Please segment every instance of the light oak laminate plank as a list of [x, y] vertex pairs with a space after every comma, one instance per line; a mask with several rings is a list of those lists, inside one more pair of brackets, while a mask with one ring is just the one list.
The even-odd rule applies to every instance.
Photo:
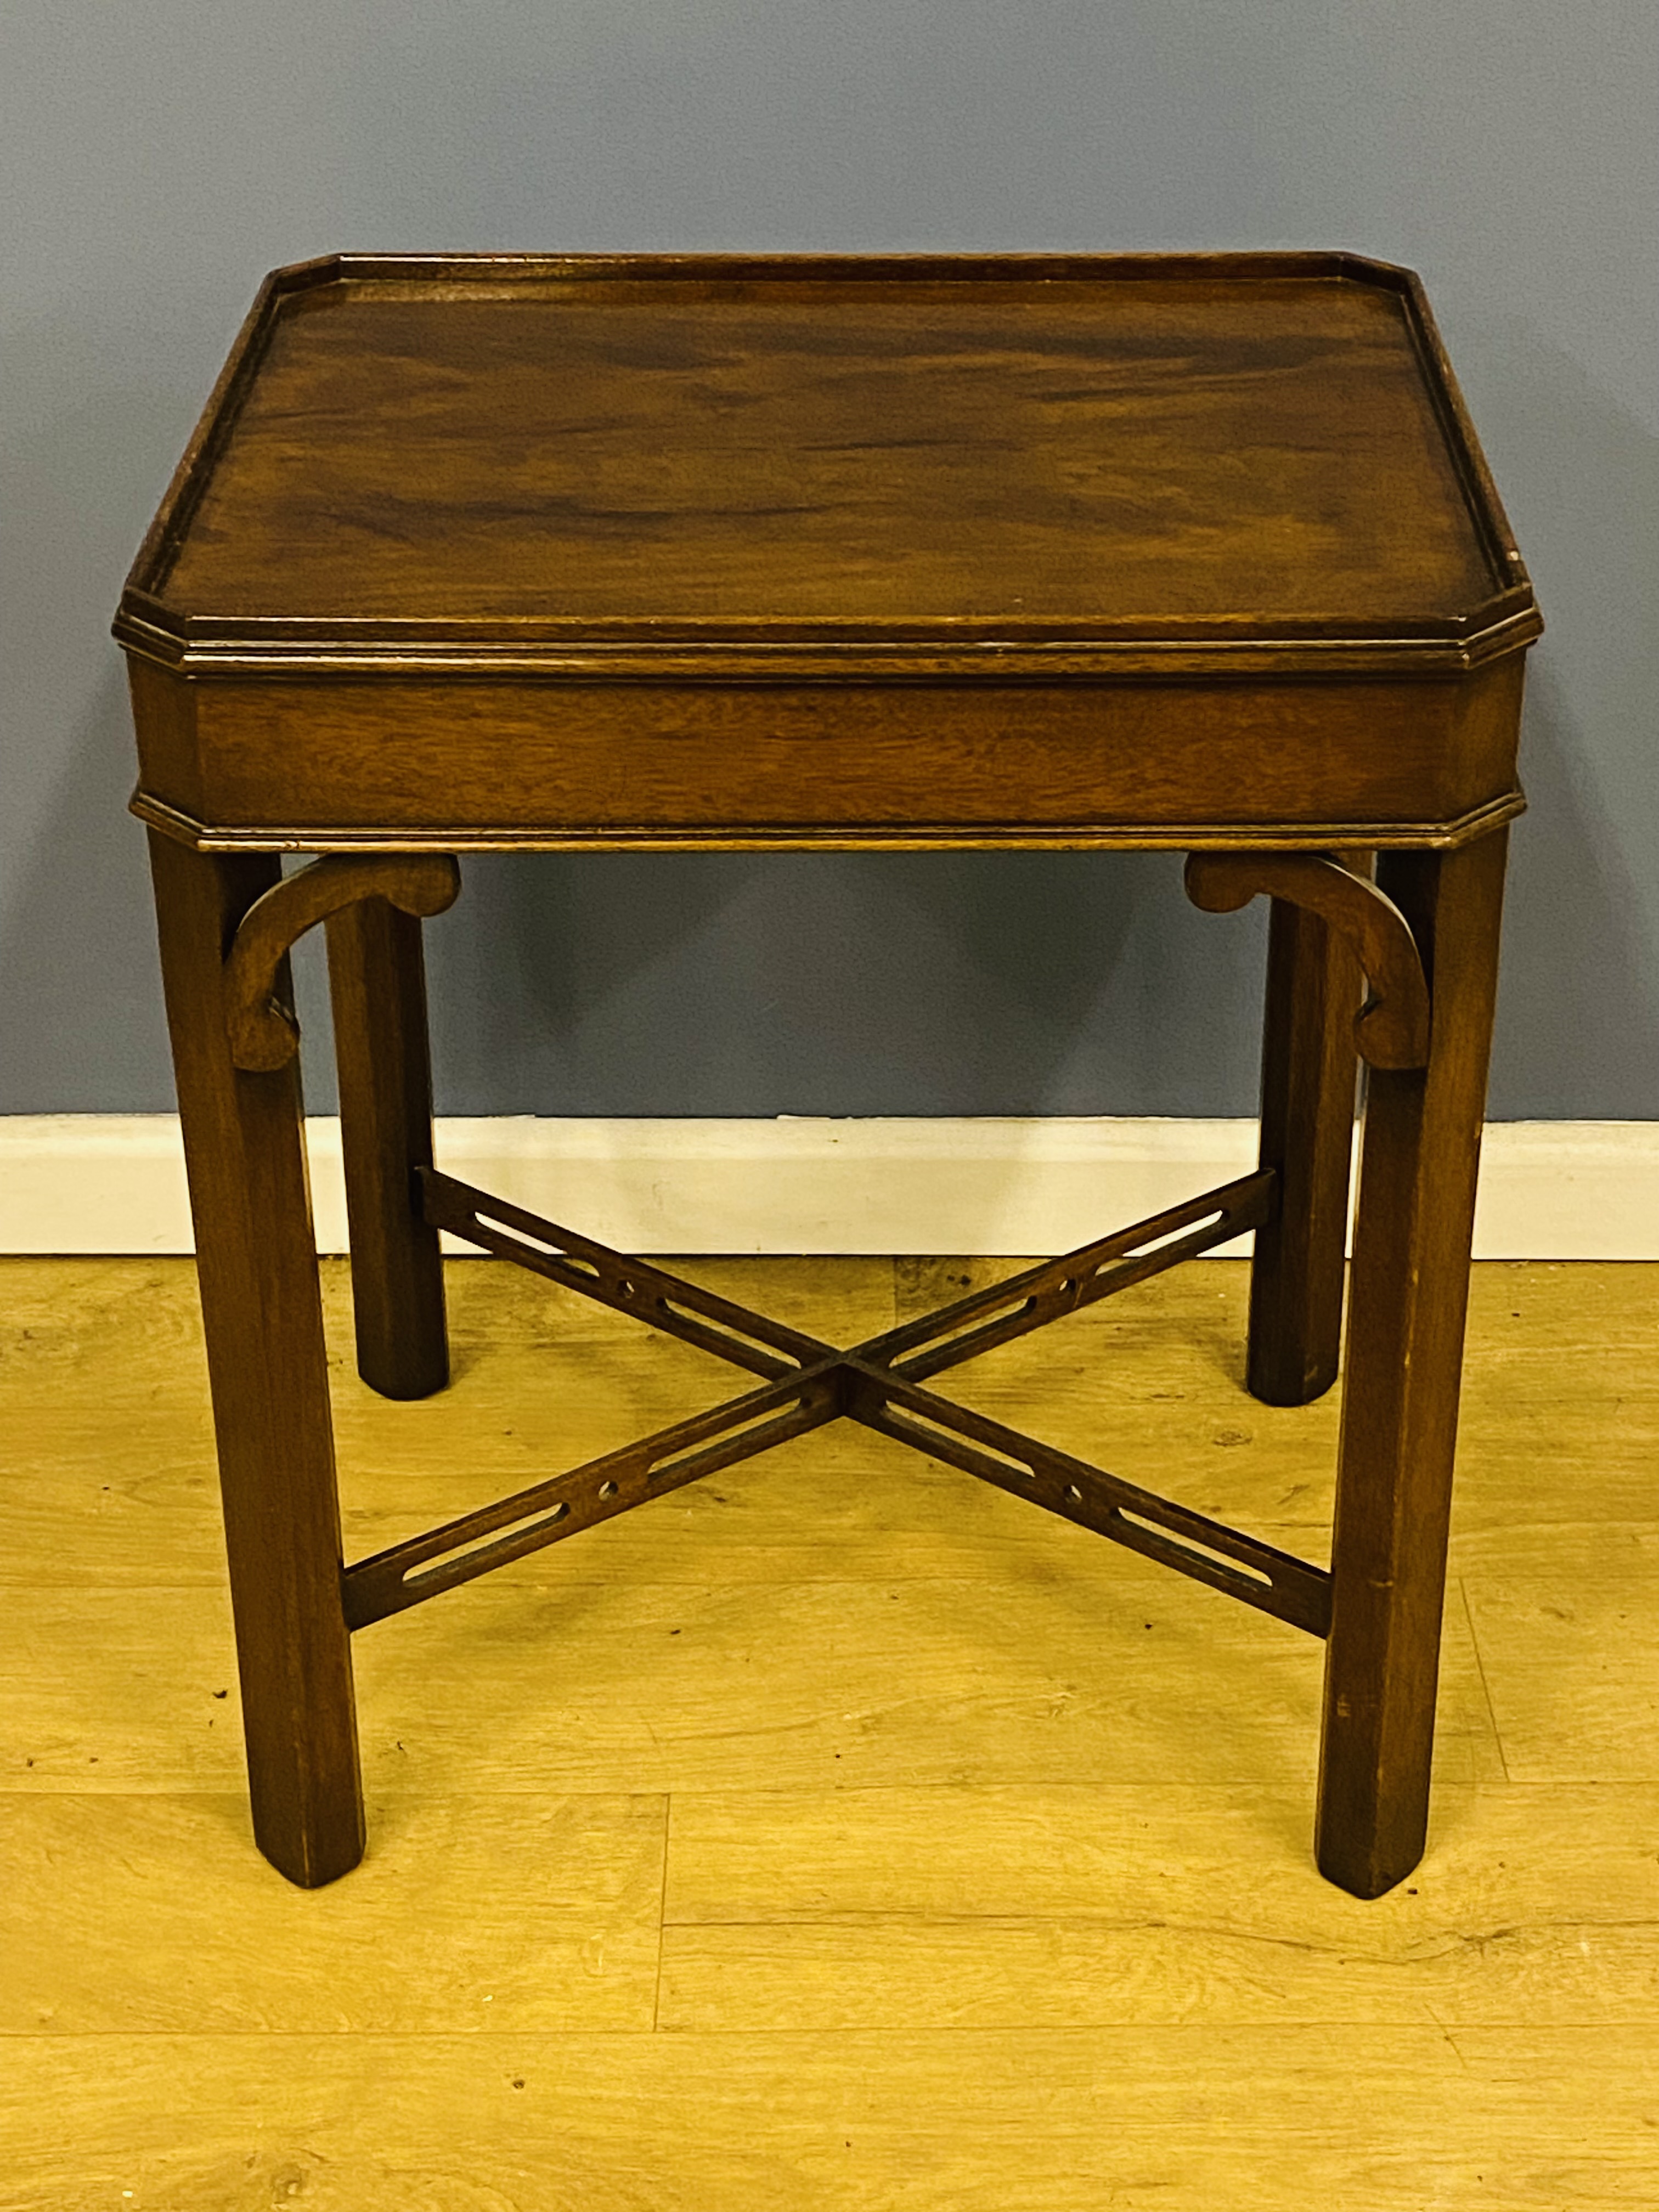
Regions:
[[[1409, 1884], [1365, 1906], [1319, 1882], [1308, 1859], [1320, 1652], [1313, 1642], [884, 1441], [846, 1428], [809, 1438], [368, 1632], [356, 1644], [375, 1819], [369, 1859], [337, 1887], [290, 1891], [246, 1843], [239, 1721], [189, 1267], [126, 1262], [46, 1263], [0, 1342], [0, 1415], [23, 1473], [1, 1472], [0, 1859], [11, 1874], [0, 2087], [0, 2212], [236, 2212], [293, 2202], [360, 2212], [1210, 2212], [1659, 2208], [1659, 1994], [1652, 1982], [1656, 1518], [1649, 1450], [1656, 1269], [1477, 1270], [1456, 1541], [1480, 1643], [1453, 1587], [1431, 1847]], [[689, 1382], [695, 1404], [739, 1377], [495, 1267], [452, 1267], [464, 1314], [458, 1389], [427, 1407], [386, 1407], [339, 1366], [349, 1549], [513, 1481], [579, 1431], [636, 1433]], [[1318, 1557], [1312, 1447], [1328, 1407], [1271, 1427], [1240, 1391], [1243, 1269], [1220, 1261], [1061, 1325], [1050, 1384], [1009, 1395], [1022, 1426], [1066, 1417], [1119, 1440]], [[836, 1306], [840, 1263], [815, 1261], [720, 1285], [830, 1335], [884, 1325], [895, 1275], [876, 1262]], [[655, 1982], [663, 1793], [673, 1790], [669, 1925]], [[1125, 1346], [1109, 1393], [1092, 1328], [1110, 1316]], [[350, 1342], [339, 1269], [325, 1272], [337, 1357]], [[898, 1298], [950, 1295], [903, 1263]]]
[[[0, 1261], [0, 1427], [10, 1444], [0, 1476], [0, 1584], [222, 1583], [225, 1569], [193, 1264], [187, 1261]], [[322, 1267], [348, 1553], [359, 1557], [738, 1393], [752, 1378], [709, 1356], [502, 1264], [456, 1261], [447, 1269], [456, 1378], [448, 1390], [420, 1403], [392, 1404], [366, 1388], [355, 1375], [348, 1269], [328, 1261]], [[697, 1279], [846, 1342], [891, 1324], [891, 1263], [879, 1261], [811, 1264], [725, 1259], [684, 1263]], [[682, 1522], [645, 1532], [643, 1565], [659, 1556], [681, 1573]], [[640, 1543], [638, 1519], [591, 1536], [629, 1565]], [[775, 1526], [793, 1565], [814, 1556], [811, 1546], [788, 1542], [787, 1510]], [[775, 1579], [783, 1561], [742, 1559], [735, 1571]]]
[[295, 1891], [252, 1848], [245, 1796], [0, 1796], [0, 2034], [493, 2033], [650, 2029], [656, 1994], [665, 1803], [660, 1797], [387, 1797], [370, 1804], [370, 1853], [351, 1877], [313, 1892]]
[[[870, 1787], [908, 1784], [1166, 1778], [1173, 1764], [1195, 1781], [1311, 1786], [1321, 1652], [1317, 1641], [1073, 1530], [1071, 1571], [1013, 1559], [1002, 1580], [705, 1585], [513, 1583], [514, 1569], [378, 1625], [354, 1640], [365, 1775], [374, 1789], [463, 1792]], [[234, 1790], [241, 1780], [239, 1721], [226, 1601], [217, 1591], [38, 1591], [0, 1641], [0, 1705], [10, 1721], [3, 1787], [58, 1790]], [[1454, 1612], [1448, 1638], [1437, 1757], [1447, 1779], [1496, 1778], [1503, 1771], [1466, 1623]]]
[[1627, 2212], [1659, 2203], [1659, 2031], [1646, 2024], [1611, 2037], [1601, 2029], [1227, 2028], [748, 2035], [18, 2039], [0, 2098], [0, 2205], [24, 2212], [261, 2212], [296, 2200], [310, 2212], [1300, 2212], [1310, 2203], [1399, 2212], [1468, 2206], [1489, 2212]]
[[[1547, 1357], [1551, 1349], [1638, 1350], [1659, 1322], [1659, 1266], [1630, 1261], [1478, 1261], [1471, 1271], [1470, 1331], [1495, 1343], [1508, 1339], [1522, 1356]], [[1243, 1364], [1232, 1322], [1248, 1309], [1247, 1268], [1242, 1261], [1201, 1259], [1086, 1310], [1083, 1317], [1139, 1310], [1148, 1329], [1159, 1326], [1157, 1317], [1194, 1302], [1211, 1306], [1210, 1353], [1219, 1368], [1243, 1376]], [[895, 1260], [895, 1302], [902, 1322], [1017, 1272], [1030, 1261], [1002, 1258], [905, 1256]], [[1523, 1323], [1517, 1332], [1504, 1328], [1513, 1319]]]
[[[949, 1394], [1084, 1458], [1313, 1558], [1325, 1557], [1333, 1504], [1340, 1388], [1309, 1407], [1276, 1408], [1253, 1401], [1242, 1389], [1248, 1277], [1242, 1262], [1201, 1262], [1143, 1285], [997, 1350], [939, 1380]], [[1516, 1564], [1559, 1536], [1613, 1522], [1628, 1534], [1617, 1553], [1658, 1537], [1659, 1369], [1647, 1350], [1659, 1337], [1659, 1267], [1490, 1263], [1474, 1269], [1453, 1524], [1453, 1558]], [[1001, 1263], [898, 1261], [899, 1307], [926, 1306], [932, 1291], [994, 1278]]]
[[[187, 1422], [98, 1420], [77, 1414], [71, 1425], [37, 1408], [10, 1428], [17, 1444], [9, 1466], [0, 1471], [0, 1588], [12, 1591], [188, 1584], [215, 1589], [226, 1581], [225, 1549], [210, 1434], [191, 1440]], [[118, 1445], [109, 1431], [119, 1425]]]
[[1305, 1804], [1286, 1794], [1145, 1785], [928, 1792], [897, 1790], [831, 1795], [683, 1796], [672, 1807], [659, 2025], [698, 2029], [1097, 2026], [1190, 2021], [1560, 2025], [1651, 2021], [1659, 2013], [1659, 1789], [1441, 1786], [1425, 1860], [1408, 1884], [1371, 1903], [1350, 1898], [1317, 1878], [1308, 1850]]
[[[191, 1266], [181, 1261], [0, 1262], [11, 1332], [0, 1346], [0, 1413], [12, 1451], [0, 1475], [0, 1583], [220, 1584], [224, 1569]], [[449, 1391], [422, 1404], [392, 1405], [362, 1387], [351, 1370], [349, 1285], [341, 1263], [325, 1263], [348, 1553], [359, 1557], [740, 1389], [737, 1371], [503, 1266], [464, 1261], [448, 1268], [459, 1379]], [[1604, 1572], [1642, 1571], [1659, 1553], [1659, 1369], [1644, 1352], [1659, 1267], [1478, 1267], [1453, 1536], [1453, 1562], [1512, 1573], [1548, 1572], [1570, 1557]], [[1243, 1264], [1214, 1261], [1163, 1278], [941, 1379], [942, 1385], [1039, 1435], [1316, 1560], [1328, 1544], [1338, 1401], [1292, 1410], [1257, 1406], [1240, 1389], [1245, 1285]], [[1061, 1566], [1074, 1533], [952, 1471], [843, 1425], [813, 1439], [811, 1462], [750, 1462], [521, 1565], [520, 1577], [775, 1582], [972, 1575], [999, 1579], [1011, 1550]], [[891, 1262], [707, 1261], [682, 1263], [717, 1286], [844, 1340], [884, 1323], [893, 1301]], [[1006, 1263], [899, 1262], [902, 1304], [915, 1304]]]
[[1642, 1572], [1538, 1578], [1472, 1575], [1466, 1581], [1468, 1603], [1509, 1773], [1516, 1781], [1565, 1783], [1588, 1780], [1659, 1783], [1659, 1564], [1650, 1556]]
[[[1011, 1553], [1060, 1567], [1070, 1557], [1075, 1537], [1050, 1518], [921, 1455], [842, 1426], [812, 1439], [811, 1463], [773, 1454], [672, 1494], [651, 1510], [587, 1531], [574, 1544], [538, 1555], [515, 1570], [521, 1577], [557, 1584], [574, 1577], [698, 1583], [1001, 1577]], [[191, 1449], [167, 1417], [147, 1427], [122, 1419], [117, 1446], [105, 1425], [77, 1415], [75, 1435], [38, 1409], [11, 1431], [12, 1466], [0, 1472], [0, 1587], [218, 1586], [224, 1579], [223, 1547], [210, 1438]], [[349, 1441], [342, 1515], [349, 1557], [358, 1558], [719, 1399], [723, 1383], [701, 1392], [657, 1388], [623, 1361], [570, 1373], [568, 1386], [557, 1388], [557, 1422], [534, 1412], [532, 1388], [503, 1408], [495, 1433], [482, 1419], [449, 1420], [441, 1433], [418, 1434], [427, 1407], [376, 1407]], [[1595, 1437], [1571, 1448], [1548, 1441], [1500, 1457], [1467, 1419], [1460, 1455], [1460, 1488], [1453, 1512], [1453, 1570], [1535, 1577], [1649, 1574], [1659, 1565], [1658, 1447], [1613, 1435], [1604, 1451]], [[1231, 1420], [1183, 1455], [1164, 1437], [1103, 1452], [1098, 1422], [1078, 1423], [1071, 1440], [1086, 1455], [1321, 1564], [1328, 1553], [1330, 1468], [1299, 1437], [1285, 1450], [1254, 1431], [1218, 1443]], [[1027, 1431], [1063, 1443], [1062, 1410], [1035, 1404], [1030, 1392], [996, 1406]], [[533, 1388], [564, 1384], [551, 1365]], [[387, 1435], [394, 1413], [406, 1417], [402, 1436]]]

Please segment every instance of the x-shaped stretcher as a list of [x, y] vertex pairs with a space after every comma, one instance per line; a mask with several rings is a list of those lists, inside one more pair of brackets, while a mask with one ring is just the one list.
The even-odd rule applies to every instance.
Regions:
[[757, 1388], [346, 1568], [346, 1618], [356, 1628], [845, 1416], [1322, 1637], [1330, 1620], [1329, 1573], [955, 1403], [925, 1386], [930, 1378], [1264, 1224], [1276, 1180], [1271, 1170], [1248, 1176], [844, 1350], [428, 1169], [419, 1176], [427, 1223], [605, 1305], [692, 1344], [763, 1379]]

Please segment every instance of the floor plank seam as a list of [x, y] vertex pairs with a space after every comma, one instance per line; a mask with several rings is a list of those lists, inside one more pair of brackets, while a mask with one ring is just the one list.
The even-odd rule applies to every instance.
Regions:
[[1468, 1594], [1466, 1577], [1461, 1574], [1457, 1577], [1457, 1587], [1469, 1633], [1476, 1668], [1492, 1736], [1505, 1784], [1510, 1783], [1512, 1779], [1487, 1676], [1486, 1662]]
[[665, 1909], [669, 1875], [672, 1815], [673, 1792], [664, 1792], [663, 1799], [662, 1863], [659, 1900], [655, 1974], [654, 1978], [652, 2032], [656, 2033], [659, 2027], [665, 1929], [668, 1925]]

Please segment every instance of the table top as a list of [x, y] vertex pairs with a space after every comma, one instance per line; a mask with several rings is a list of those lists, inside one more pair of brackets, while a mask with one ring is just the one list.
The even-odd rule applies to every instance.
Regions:
[[128, 582], [116, 633], [137, 654], [197, 673], [424, 665], [626, 675], [883, 671], [923, 673], [1453, 672], [1521, 649], [1540, 627], [1528, 581], [1413, 276], [1352, 256], [1316, 254], [974, 258], [335, 257], [268, 279]]

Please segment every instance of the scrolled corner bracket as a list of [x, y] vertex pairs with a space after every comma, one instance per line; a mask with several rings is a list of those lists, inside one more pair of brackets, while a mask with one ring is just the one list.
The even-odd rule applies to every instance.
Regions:
[[1187, 896], [1203, 910], [1218, 913], [1238, 910], [1260, 894], [1314, 912], [1349, 942], [1364, 973], [1370, 994], [1354, 1019], [1355, 1044], [1360, 1057], [1376, 1068], [1397, 1070], [1425, 1066], [1429, 1058], [1432, 1002], [1419, 948], [1405, 915], [1374, 883], [1329, 856], [1319, 854], [1209, 851], [1188, 854], [1185, 873]]
[[459, 863], [450, 854], [338, 854], [324, 858], [274, 885], [253, 902], [243, 917], [225, 957], [226, 1010], [232, 1057], [236, 1067], [252, 1073], [271, 1072], [284, 1066], [298, 1050], [299, 1031], [293, 1012], [276, 994], [279, 966], [297, 939], [317, 923], [364, 899], [380, 897], [410, 915], [425, 918], [441, 913], [455, 902], [461, 886]]

